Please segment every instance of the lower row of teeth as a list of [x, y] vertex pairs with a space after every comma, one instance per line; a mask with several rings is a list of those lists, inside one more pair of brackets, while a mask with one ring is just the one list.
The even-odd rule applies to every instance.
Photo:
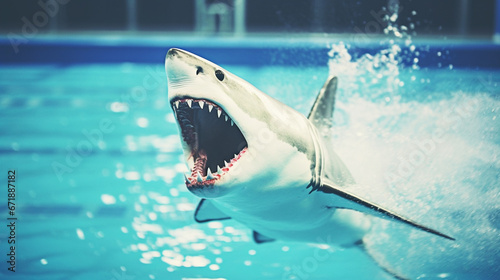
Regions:
[[184, 174], [186, 184], [202, 183], [208, 181], [215, 179], [219, 179], [225, 172], [228, 172], [230, 167], [232, 167], [235, 162], [240, 159], [242, 155], [246, 152], [246, 148], [245, 148], [237, 155], [235, 154], [233, 159], [228, 163], [229, 162], [224, 161], [224, 166], [222, 169], [218, 164], [217, 167], [217, 171], [213, 174], [209, 167], [207, 170], [207, 176], [202, 176], [200, 172], [199, 171], [191, 173], [191, 178]]

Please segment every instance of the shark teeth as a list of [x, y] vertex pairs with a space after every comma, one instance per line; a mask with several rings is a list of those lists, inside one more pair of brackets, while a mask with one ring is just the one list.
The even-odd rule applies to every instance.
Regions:
[[[247, 151], [247, 146], [234, 155], [223, 160], [220, 156], [213, 160], [209, 163], [206, 158], [202, 160], [199, 147], [207, 148], [207, 146], [199, 146], [199, 133], [211, 133], [209, 129], [201, 129], [196, 126], [200, 125], [195, 118], [210, 118], [210, 125], [214, 125], [218, 128], [217, 133], [221, 131], [235, 133], [237, 127], [229, 115], [225, 112], [223, 108], [209, 100], [188, 98], [178, 98], [171, 102], [171, 106], [175, 117], [181, 129], [181, 137], [184, 142], [189, 148], [187, 151], [192, 153], [193, 158], [188, 163], [190, 166], [191, 174], [184, 174], [184, 178], [185, 184], [189, 187], [205, 187], [212, 186], [234, 167], [243, 154]], [[201, 163], [196, 165], [193, 161], [199, 161]], [[220, 138], [229, 136], [221, 134]], [[230, 148], [235, 150], [235, 147]]]
[[202, 183], [203, 182], [203, 178], [198, 170], [197, 175], [197, 182]]
[[234, 165], [241, 157], [245, 153], [246, 153], [248, 148], [244, 148], [240, 153], [234, 154], [234, 158], [231, 159], [230, 162], [224, 161], [224, 167], [221, 168], [218, 164], [217, 167], [217, 171], [213, 173], [210, 168], [207, 168], [207, 173], [205, 177], [198, 171], [194, 172], [193, 170], [191, 178], [184, 174], [184, 178], [185, 182], [188, 187], [194, 186], [211, 185], [215, 183], [211, 180], [217, 180], [221, 178], [225, 173], [229, 172]]
[[208, 168], [207, 173], [207, 178], [206, 176], [207, 180], [211, 180], [215, 178], [214, 177], [210, 169], [211, 168]]
[[[180, 105], [184, 103], [187, 104], [188, 108], [195, 109], [199, 109], [204, 110], [205, 107], [208, 107], [208, 112], [211, 113], [215, 107], [216, 109], [218, 119], [219, 117], [220, 119], [223, 114], [223, 110], [218, 106], [209, 101], [205, 100], [199, 100], [188, 98], [183, 99], [177, 100], [172, 103], [172, 108], [174, 108], [174, 112], [175, 112], [180, 109]], [[231, 126], [234, 126], [234, 122], [225, 112], [224, 114], [224, 119], [225, 121], [230, 123]], [[197, 104], [198, 106], [194, 105]]]

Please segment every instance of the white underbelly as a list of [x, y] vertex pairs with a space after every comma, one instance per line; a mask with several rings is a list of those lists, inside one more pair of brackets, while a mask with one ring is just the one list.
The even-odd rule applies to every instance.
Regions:
[[371, 226], [370, 217], [362, 213], [353, 210], [345, 209], [327, 209], [321, 206], [314, 199], [310, 199], [292, 207], [276, 207], [276, 209], [261, 213], [249, 213], [242, 211], [227, 213], [227, 209], [221, 209], [234, 219], [238, 221], [261, 234], [274, 239], [312, 243], [327, 244], [337, 246], [348, 246], [362, 239]]

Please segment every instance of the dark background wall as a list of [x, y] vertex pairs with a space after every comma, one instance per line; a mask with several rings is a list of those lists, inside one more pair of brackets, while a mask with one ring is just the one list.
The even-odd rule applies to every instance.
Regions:
[[[313, 32], [354, 33], [359, 29], [363, 30], [374, 19], [373, 14], [381, 13], [383, 7], [387, 5], [387, 0], [247, 0], [246, 9], [246, 31], [251, 32]], [[468, 1], [456, 0], [400, 0], [401, 10], [397, 24], [409, 26], [413, 24], [415, 33], [423, 35], [490, 35], [494, 34], [495, 10], [495, 0]], [[121, 30], [127, 30], [130, 26], [128, 20], [127, 0], [60, 0], [70, 2], [59, 6], [60, 10], [47, 26], [43, 26], [43, 31]], [[195, 0], [137, 0], [136, 13], [136, 29], [140, 31], [193, 31], [195, 27]], [[2, 6], [0, 10], [0, 33], [18, 32], [24, 24], [22, 18], [32, 19], [33, 15], [40, 10], [39, 1], [45, 2], [49, 0], [2, 0]], [[382, 32], [382, 28], [371, 30], [376, 33]], [[465, 7], [461, 3], [468, 3]]]

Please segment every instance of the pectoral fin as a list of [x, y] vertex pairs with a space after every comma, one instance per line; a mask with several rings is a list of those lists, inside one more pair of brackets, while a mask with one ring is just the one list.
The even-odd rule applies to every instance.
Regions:
[[332, 207], [350, 209], [369, 214], [382, 218], [400, 222], [441, 237], [451, 240], [455, 240], [454, 238], [406, 218], [382, 207], [374, 203], [368, 201], [346, 190], [338, 188], [335, 184], [324, 178], [322, 178], [322, 183], [318, 191], [328, 194], [333, 194], [338, 198]]
[[253, 237], [255, 242], [261, 244], [259, 243], [263, 243], [272, 242], [276, 240], [272, 238], [270, 238], [255, 231], [253, 231]]
[[212, 221], [230, 219], [232, 218], [230, 217], [225, 214], [212, 204], [209, 200], [203, 199], [202, 198], [198, 205], [195, 212], [195, 220], [200, 223], [208, 222]]

